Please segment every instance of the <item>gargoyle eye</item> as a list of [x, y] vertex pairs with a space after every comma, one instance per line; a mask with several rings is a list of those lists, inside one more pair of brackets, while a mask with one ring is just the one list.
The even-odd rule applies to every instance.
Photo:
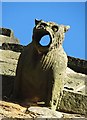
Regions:
[[52, 25], [52, 30], [55, 32], [59, 31], [58, 30], [58, 26], [54, 25], [53, 27]]

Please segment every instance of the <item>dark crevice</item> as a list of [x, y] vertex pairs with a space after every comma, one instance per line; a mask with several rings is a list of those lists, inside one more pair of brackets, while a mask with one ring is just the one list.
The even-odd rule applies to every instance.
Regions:
[[11, 31], [10, 29], [4, 28], [0, 28], [0, 35], [2, 35], [10, 37]]

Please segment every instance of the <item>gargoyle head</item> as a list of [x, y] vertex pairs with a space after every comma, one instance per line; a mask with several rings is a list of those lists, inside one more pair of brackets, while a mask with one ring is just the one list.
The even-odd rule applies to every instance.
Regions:
[[[70, 27], [71, 26], [59, 25], [53, 22], [46, 22], [42, 20], [36, 20], [35, 18], [35, 26], [33, 30], [33, 41], [35, 44], [35, 46], [39, 53], [43, 53], [53, 49], [55, 49], [62, 45], [64, 39], [65, 33]], [[45, 35], [49, 35], [50, 41], [46, 46], [41, 45], [40, 42], [43, 36], [47, 36]]]

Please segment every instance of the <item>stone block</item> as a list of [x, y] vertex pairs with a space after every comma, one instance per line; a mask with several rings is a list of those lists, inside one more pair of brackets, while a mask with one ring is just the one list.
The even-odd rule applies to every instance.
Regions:
[[63, 93], [62, 99], [59, 107], [59, 110], [62, 111], [70, 113], [85, 114], [87, 117], [87, 95], [85, 95], [81, 94], [68, 91], [64, 90]]

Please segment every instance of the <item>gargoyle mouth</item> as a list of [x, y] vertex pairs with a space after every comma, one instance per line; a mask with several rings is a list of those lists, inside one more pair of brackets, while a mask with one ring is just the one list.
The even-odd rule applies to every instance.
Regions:
[[[36, 44], [37, 44], [41, 47], [49, 47], [52, 41], [52, 39], [50, 34], [47, 30], [46, 32], [46, 29], [38, 29], [40, 28], [36, 29], [33, 31], [33, 38], [36, 42]], [[43, 36], [44, 37], [47, 39], [45, 40], [42, 41]], [[41, 40], [42, 42], [45, 44], [41, 44]], [[46, 37], [47, 35], [47, 38]], [[48, 36], [49, 36], [49, 37], [48, 38]]]

